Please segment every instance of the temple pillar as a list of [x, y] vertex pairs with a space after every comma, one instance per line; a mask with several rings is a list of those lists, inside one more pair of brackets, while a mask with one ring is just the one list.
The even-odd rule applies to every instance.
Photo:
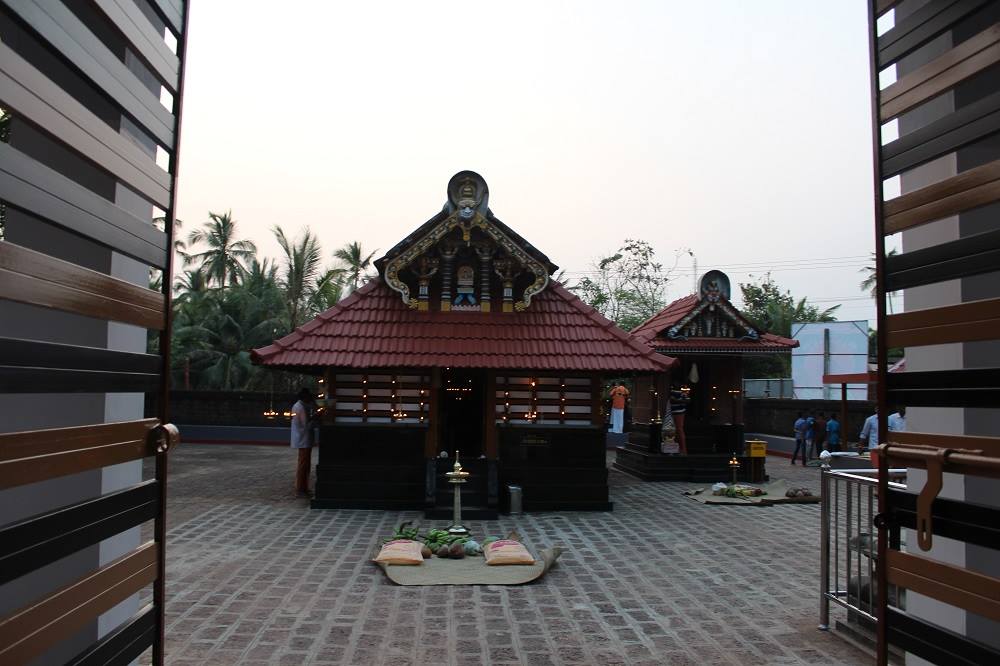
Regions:
[[448, 243], [440, 245], [442, 280], [440, 307], [440, 311], [450, 311], [452, 303], [452, 285], [453, 263], [458, 250], [458, 246]]
[[484, 312], [491, 312], [490, 289], [493, 248], [487, 243], [481, 243], [475, 245], [475, 251], [480, 263], [480, 309]]

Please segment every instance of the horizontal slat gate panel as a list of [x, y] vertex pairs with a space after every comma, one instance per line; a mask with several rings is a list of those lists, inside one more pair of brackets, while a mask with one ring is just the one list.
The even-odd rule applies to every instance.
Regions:
[[884, 235], [892, 234], [1000, 200], [1000, 159], [993, 162], [974, 168], [942, 181], [903, 195], [886, 202], [883, 206]]
[[0, 100], [18, 115], [32, 122], [138, 191], [160, 207], [166, 209], [169, 203], [169, 175], [131, 141], [114, 130], [7, 46], [0, 43]]
[[19, 208], [158, 268], [166, 266], [166, 234], [100, 196], [6, 144], [0, 143], [0, 198], [12, 206]]
[[883, 123], [950, 89], [965, 79], [1000, 61], [1000, 25], [993, 25], [988, 29], [961, 43], [941, 56], [903, 77], [880, 92], [880, 115]]
[[920, 346], [977, 340], [990, 340], [1000, 338], [1000, 297], [967, 302], [955, 305], [917, 310], [891, 315], [885, 318], [889, 347]]
[[154, 518], [159, 505], [158, 498], [159, 488], [157, 480], [149, 480], [135, 486], [61, 509], [0, 529], [0, 585], [18, 577]]
[[5, 489], [76, 473], [82, 471], [115, 465], [155, 455], [155, 447], [144, 440], [118, 442], [85, 450], [51, 454], [16, 460], [0, 464], [0, 489]]
[[155, 580], [158, 549], [152, 542], [147, 544], [50, 595], [46, 599], [18, 611], [0, 620], [0, 663], [15, 664], [27, 663], [43, 653], [54, 644], [69, 637], [103, 613]]
[[132, 392], [156, 390], [160, 374], [160, 357], [156, 355], [115, 351], [105, 349], [0, 337], [0, 392], [30, 393], [37, 392]]
[[165, 319], [163, 295], [157, 292], [7, 242], [0, 244], [0, 297], [21, 302], [62, 310], [93, 317], [129, 323], [148, 328], [163, 329]]
[[108, 372], [120, 372], [154, 374], [159, 374], [161, 360], [158, 355], [141, 353], [116, 351], [107, 349], [4, 337], [0, 337], [0, 365], [86, 370], [98, 370]]
[[[978, 545], [984, 547], [1000, 550], [1000, 509], [937, 497], [933, 502], [932, 509], [933, 532], [935, 536], [940, 536]], [[890, 503], [895, 523], [899, 528], [917, 529], [917, 494], [898, 490], [890, 490]]]
[[898, 23], [877, 39], [878, 65], [880, 70], [922, 46], [950, 28], [953, 23], [986, 5], [990, 0], [936, 0], [926, 4]]
[[182, 32], [182, 4], [171, 0], [150, 0], [150, 4], [159, 11], [158, 12], [175, 34], [180, 35]]
[[887, 630], [890, 642], [902, 649], [935, 664], [947, 664], [951, 666], [978, 666], [1000, 663], [1000, 650], [977, 642], [959, 634], [939, 627], [891, 608], [887, 612]]
[[972, 368], [972, 369], [913, 372], [887, 373], [888, 400], [892, 404], [904, 404], [908, 406], [975, 407], [989, 407], [1000, 405], [1000, 368]]
[[891, 549], [888, 553], [887, 570], [888, 582], [996, 621], [1000, 621], [1000, 580], [959, 567]]
[[66, 452], [94, 447], [98, 447], [117, 442], [139, 440], [145, 440], [148, 434], [157, 424], [157, 419], [142, 419], [142, 420], [118, 422], [62, 428], [6, 433], [0, 434], [0, 465], [9, 461], [36, 456]]
[[158, 96], [153, 94], [62, 2], [40, 2], [36, 0], [2, 0], [58, 52], [87, 76], [93, 83], [121, 106], [138, 124], [146, 129], [163, 147], [172, 147], [174, 143], [173, 129], [174, 117], [160, 104]]
[[977, 450], [982, 450], [986, 456], [1000, 457], [1000, 437], [984, 437], [930, 433], [889, 431], [889, 442], [909, 446], [932, 446], [942, 448]]
[[1000, 131], [1000, 91], [965, 106], [953, 113], [901, 137], [882, 147], [882, 163], [881, 174], [883, 178], [888, 178], [942, 156]]
[[152, 644], [156, 634], [156, 622], [157, 616], [155, 608], [150, 603], [115, 631], [103, 638], [97, 643], [67, 662], [66, 666], [125, 666], [130, 664]]
[[178, 83], [179, 59], [167, 47], [161, 36], [155, 32], [152, 25], [139, 9], [133, 0], [94, 0], [95, 4], [104, 14], [125, 36], [133, 50], [142, 58], [171, 92], [176, 92]]
[[888, 256], [885, 260], [885, 283], [888, 292], [947, 280], [1000, 271], [1000, 230], [969, 236], [905, 254]]
[[136, 393], [156, 390], [159, 385], [159, 374], [152, 374], [45, 368], [0, 365], [0, 393]]
[[886, 12], [902, 0], [876, 0], [876, 15], [880, 16]]

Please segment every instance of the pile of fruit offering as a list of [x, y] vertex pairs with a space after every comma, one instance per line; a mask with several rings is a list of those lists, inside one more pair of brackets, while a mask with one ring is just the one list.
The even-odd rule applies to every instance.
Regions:
[[713, 495], [732, 497], [755, 497], [767, 494], [761, 488], [737, 484], [733, 484], [720, 488], [713, 489]]
[[386, 541], [401, 539], [423, 542], [421, 551], [424, 558], [427, 559], [435, 555], [441, 558], [448, 558], [459, 559], [466, 556], [481, 555], [484, 546], [501, 537], [487, 537], [481, 544], [468, 536], [454, 535], [445, 530], [437, 529], [430, 529], [425, 535], [421, 536], [418, 528], [411, 526], [412, 522], [408, 521], [401, 524], [396, 530], [392, 537]]

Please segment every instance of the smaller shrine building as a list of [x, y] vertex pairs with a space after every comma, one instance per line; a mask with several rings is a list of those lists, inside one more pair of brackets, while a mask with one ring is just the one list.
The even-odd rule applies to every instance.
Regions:
[[[785, 353], [798, 346], [798, 341], [765, 331], [747, 319], [732, 305], [730, 280], [722, 271], [712, 270], [702, 276], [698, 292], [678, 299], [630, 332], [635, 338], [657, 352], [677, 359], [679, 364], [672, 376], [674, 387], [685, 394], [684, 429], [688, 458], [673, 456], [667, 459], [661, 455], [655, 435], [656, 425], [668, 408], [669, 383], [651, 384], [649, 378], [638, 377], [634, 391], [630, 444], [617, 449], [615, 467], [646, 479], [674, 479], [707, 480], [726, 470], [726, 462], [733, 453], [742, 456], [744, 446], [743, 391], [743, 360], [751, 355]], [[726, 457], [722, 462], [712, 457]]]

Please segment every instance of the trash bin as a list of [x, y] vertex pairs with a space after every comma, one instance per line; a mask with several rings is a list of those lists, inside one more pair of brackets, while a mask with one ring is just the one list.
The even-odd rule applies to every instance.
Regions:
[[515, 515], [519, 515], [523, 513], [523, 495], [522, 486], [512, 484], [508, 486], [510, 501], [509, 513]]

